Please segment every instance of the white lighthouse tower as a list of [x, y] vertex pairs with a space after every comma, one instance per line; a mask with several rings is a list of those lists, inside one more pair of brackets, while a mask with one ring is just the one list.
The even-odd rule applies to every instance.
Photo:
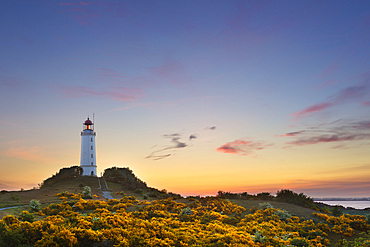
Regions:
[[97, 176], [96, 154], [95, 147], [95, 138], [96, 134], [94, 131], [94, 125], [92, 121], [88, 118], [87, 119], [83, 124], [83, 130], [81, 133], [81, 154], [80, 165], [83, 169], [83, 176]]

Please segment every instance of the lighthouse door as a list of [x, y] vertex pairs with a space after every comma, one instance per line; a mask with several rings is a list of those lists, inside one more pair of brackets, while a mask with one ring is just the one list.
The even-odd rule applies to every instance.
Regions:
[[95, 175], [94, 174], [93, 170], [92, 172], [91, 170], [91, 176]]

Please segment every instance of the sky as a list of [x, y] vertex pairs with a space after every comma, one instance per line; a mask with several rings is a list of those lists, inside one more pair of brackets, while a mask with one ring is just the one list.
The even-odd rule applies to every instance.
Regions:
[[98, 173], [109, 167], [128, 167], [149, 186], [185, 195], [215, 195], [219, 191], [258, 193], [288, 189], [314, 197], [370, 197], [370, 1], [307, 1], [286, 0], [282, 1], [218, 0], [186, 1], [179, 0], [133, 1], [94, 0], [90, 1], [18, 0], [1, 0], [0, 5], [0, 189], [13, 190], [33, 188], [64, 167], [79, 165], [82, 123], [94, 114]]

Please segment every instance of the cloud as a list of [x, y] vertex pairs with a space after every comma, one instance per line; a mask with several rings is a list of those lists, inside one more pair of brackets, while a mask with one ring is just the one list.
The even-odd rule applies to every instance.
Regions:
[[245, 155], [249, 155], [253, 153], [254, 151], [259, 150], [265, 149], [267, 147], [272, 145], [270, 144], [266, 144], [265, 142], [259, 141], [255, 141], [248, 139], [238, 139], [232, 142], [229, 142], [216, 149], [216, 151], [224, 153], [235, 154]]
[[14, 188], [5, 184], [1, 183], [0, 184], [0, 190], [9, 190], [14, 189]]
[[7, 157], [20, 159], [30, 161], [42, 162], [46, 161], [50, 162], [50, 158], [47, 157], [43, 152], [42, 148], [38, 146], [31, 146], [29, 147], [11, 147], [1, 153], [2, 155]]
[[154, 160], [158, 160], [166, 158], [170, 156], [171, 156], [171, 154], [157, 155], [155, 155], [154, 151], [153, 153], [146, 157], [145, 158]]
[[111, 69], [103, 68], [95, 68], [95, 69], [97, 72], [99, 77], [106, 78], [114, 78], [125, 79], [126, 77], [122, 74]]
[[92, 21], [101, 17], [101, 10], [98, 8], [93, 8], [92, 9], [93, 5], [92, 3], [84, 2], [60, 2], [59, 5], [63, 8], [61, 12], [67, 14], [72, 20], [77, 21], [80, 25], [84, 25], [83, 26], [92, 24]]
[[[181, 137], [181, 135], [176, 133], [174, 134], [169, 134], [163, 135], [164, 138], [171, 139], [171, 145], [168, 145], [151, 153], [151, 154], [146, 157], [148, 159], [158, 160], [161, 159], [171, 156], [173, 151], [176, 149], [183, 148], [187, 147], [188, 145], [185, 143], [180, 141]], [[168, 152], [165, 154], [159, 154], [157, 153], [161, 153], [164, 151]], [[169, 150], [171, 153], [168, 153]]]
[[171, 60], [167, 60], [160, 65], [155, 67], [151, 67], [150, 70], [151, 71], [153, 75], [166, 82], [168, 82], [176, 84], [180, 84], [184, 83], [188, 81], [188, 75], [186, 74], [184, 66], [179, 62]]
[[63, 87], [60, 89], [63, 94], [67, 97], [75, 98], [93, 96], [98, 96], [107, 98], [112, 99], [116, 101], [132, 101], [137, 99], [141, 94], [141, 90], [136, 89], [129, 89], [121, 87], [114, 87], [107, 90], [97, 90], [89, 87], [77, 86], [72, 86], [70, 87]]
[[29, 88], [29, 86], [35, 84], [31, 81], [27, 80], [20, 77], [12, 77], [0, 76], [0, 87], [1, 91], [11, 90], [22, 91], [27, 91]]
[[332, 64], [318, 75], [317, 77], [322, 78], [324, 78], [330, 75], [335, 71], [338, 70], [338, 64], [336, 63], [334, 63]]
[[320, 143], [337, 142], [348, 141], [359, 140], [370, 139], [370, 134], [365, 135], [359, 134], [335, 134], [329, 135], [331, 134], [327, 135], [323, 135], [305, 138], [299, 139], [295, 141], [289, 142], [289, 144], [298, 145], [316, 144]]
[[325, 88], [337, 83], [337, 82], [338, 81], [334, 80], [330, 79], [332, 80], [328, 80], [318, 85], [316, 88], [319, 89]]
[[[323, 124], [318, 126], [303, 130], [294, 132], [287, 133], [279, 136], [280, 137], [291, 137], [296, 139], [287, 143], [288, 145], [297, 146], [317, 144], [324, 143], [338, 143], [343, 142], [356, 141], [361, 140], [370, 141], [370, 120], [352, 122], [340, 120], [327, 124]], [[335, 147], [338, 148], [338, 146]]]
[[289, 189], [302, 191], [306, 194], [314, 195], [317, 197], [323, 197], [321, 196], [330, 197], [342, 196], [353, 197], [363, 197], [368, 196], [368, 192], [370, 188], [370, 181], [368, 181], [367, 176], [361, 177], [354, 177], [344, 178], [336, 180], [301, 180], [291, 181], [290, 184]]
[[59, 5], [64, 6], [87, 6], [91, 4], [92, 3], [84, 2], [79, 2], [75, 3], [67, 2], [59, 2]]
[[183, 135], [178, 133], [171, 134], [167, 134], [163, 135], [163, 138], [170, 139], [171, 144], [162, 147], [154, 151], [149, 155], [145, 158], [154, 160], [158, 160], [169, 157], [174, 154], [175, 151], [188, 147], [193, 146], [194, 141], [197, 140], [197, 142], [199, 142], [199, 138], [202, 134], [202, 131], [201, 134], [190, 134], [187, 141], [182, 141]]
[[297, 131], [295, 132], [289, 132], [285, 134], [281, 135], [278, 135], [278, 137], [290, 137], [299, 135], [303, 133], [304, 132], [306, 131]]
[[333, 103], [327, 102], [322, 102], [324, 103], [319, 103], [308, 107], [300, 111], [296, 112], [292, 114], [295, 117], [300, 117], [308, 115], [313, 113], [316, 112], [322, 111], [328, 108], [333, 105]]
[[334, 96], [332, 96], [326, 101], [312, 105], [300, 111], [295, 112], [291, 114], [294, 118], [301, 118], [310, 115], [314, 113], [323, 111], [329, 108], [337, 105], [343, 103], [350, 101], [359, 101], [366, 106], [366, 101], [364, 104], [364, 100], [367, 100], [369, 95], [370, 91], [370, 73], [366, 73], [360, 76], [360, 78], [362, 81], [354, 86], [348, 87], [342, 90]]
[[197, 135], [193, 134], [189, 136], [189, 140], [196, 139], [197, 137]]

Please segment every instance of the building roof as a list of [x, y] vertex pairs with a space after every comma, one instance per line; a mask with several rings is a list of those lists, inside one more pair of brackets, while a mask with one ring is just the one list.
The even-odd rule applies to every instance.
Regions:
[[84, 123], [84, 125], [93, 125], [92, 121], [88, 118]]

